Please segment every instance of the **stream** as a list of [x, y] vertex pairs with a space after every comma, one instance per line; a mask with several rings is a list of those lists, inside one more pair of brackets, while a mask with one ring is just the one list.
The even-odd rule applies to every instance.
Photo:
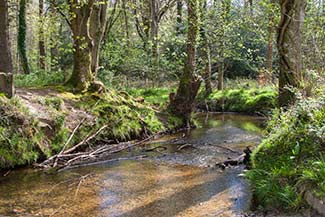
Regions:
[[120, 216], [140, 217], [191, 216], [239, 216], [250, 209], [251, 193], [248, 184], [241, 174], [244, 168], [241, 166], [228, 168], [224, 171], [214, 166], [216, 163], [239, 156], [246, 147], [254, 147], [260, 142], [263, 123], [263, 118], [234, 114], [197, 114], [196, 118], [200, 127], [192, 130], [162, 137], [143, 146], [131, 149], [117, 155], [120, 160], [110, 160], [100, 163], [63, 171], [59, 173], [47, 173], [30, 169], [13, 170], [7, 177], [0, 177], [0, 216]]

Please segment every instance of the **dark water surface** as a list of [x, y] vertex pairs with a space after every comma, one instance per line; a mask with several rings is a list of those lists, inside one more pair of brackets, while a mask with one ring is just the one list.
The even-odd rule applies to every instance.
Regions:
[[[123, 160], [68, 170], [55, 174], [47, 174], [39, 171], [29, 170], [13, 171], [8, 177], [0, 177], [0, 216], [120, 216], [141, 217], [148, 216], [152, 217], [173, 216], [236, 216], [249, 209], [251, 197], [248, 185], [244, 179], [237, 176], [242, 172], [242, 168], [233, 168], [222, 171], [211, 166], [230, 157], [237, 157], [245, 147], [256, 145], [260, 139], [262, 119], [255, 117], [231, 114], [201, 114], [197, 115], [200, 128], [164, 137], [152, 142], [144, 147], [134, 149], [122, 154], [126, 158], [141, 155], [147, 155], [144, 160]], [[167, 141], [177, 141], [182, 141], [175, 144]], [[157, 147], [152, 151], [142, 151]]]

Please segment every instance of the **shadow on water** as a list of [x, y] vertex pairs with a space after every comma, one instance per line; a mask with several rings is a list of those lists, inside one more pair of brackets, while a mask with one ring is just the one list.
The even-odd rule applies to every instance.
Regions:
[[[156, 217], [171, 216], [234, 216], [238, 213], [249, 209], [251, 196], [248, 185], [244, 179], [237, 177], [242, 171], [241, 167], [229, 169], [223, 172], [217, 169], [204, 167], [221, 160], [236, 156], [236, 153], [229, 152], [220, 146], [227, 147], [240, 152], [246, 145], [256, 145], [260, 139], [261, 119], [254, 117], [230, 114], [225, 115], [215, 114], [204, 115], [198, 114], [198, 121], [201, 127], [193, 130], [165, 137], [153, 142], [149, 147], [164, 145], [168, 149], [161, 152], [148, 153], [148, 158], [144, 160], [126, 160], [106, 163], [64, 171], [57, 174], [47, 174], [30, 170], [13, 171], [8, 177], [0, 177], [0, 216], [128, 216], [137, 217], [152, 216]], [[176, 146], [167, 141], [178, 138], [194, 147], [178, 151]], [[126, 157], [139, 155], [144, 153], [138, 148], [125, 153]]]

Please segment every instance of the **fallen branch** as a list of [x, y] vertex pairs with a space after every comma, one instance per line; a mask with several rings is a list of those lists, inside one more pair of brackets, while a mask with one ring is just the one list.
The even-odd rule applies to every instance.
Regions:
[[53, 165], [53, 167], [56, 167], [57, 166], [57, 162], [58, 160], [64, 152], [66, 148], [71, 141], [77, 131], [82, 125], [87, 118], [88, 117], [84, 117], [74, 129], [72, 133], [70, 135], [68, 139], [64, 145], [62, 149], [56, 157], [55, 161]]
[[74, 151], [78, 148], [86, 143], [87, 143], [98, 135], [102, 131], [108, 127], [108, 125], [105, 125], [103, 126], [97, 131], [93, 134], [91, 135], [89, 135], [82, 141], [68, 150], [63, 153], [68, 154]]

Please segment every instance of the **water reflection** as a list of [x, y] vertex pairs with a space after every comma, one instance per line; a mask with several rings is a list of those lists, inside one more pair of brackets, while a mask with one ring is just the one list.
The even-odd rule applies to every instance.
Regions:
[[[194, 146], [178, 151], [176, 146], [165, 141], [174, 137], [168, 136], [150, 145], [152, 147], [163, 144], [169, 148], [165, 151], [152, 153], [146, 160], [129, 160], [114, 162], [88, 167], [84, 167], [56, 174], [47, 174], [31, 170], [15, 171], [8, 176], [0, 178], [0, 215], [11, 216], [133, 216], [137, 217], [150, 216], [235, 216], [238, 212], [249, 209], [250, 194], [246, 181], [237, 177], [242, 168], [229, 169], [224, 172], [204, 166], [237, 154], [228, 152], [219, 146], [229, 147], [239, 151], [247, 145], [253, 145], [259, 141], [261, 121], [260, 119], [247, 116], [211, 114], [207, 116], [199, 114], [198, 119], [201, 127], [184, 134], [184, 132], [176, 135]], [[139, 148], [124, 155], [132, 155], [143, 154]]]

